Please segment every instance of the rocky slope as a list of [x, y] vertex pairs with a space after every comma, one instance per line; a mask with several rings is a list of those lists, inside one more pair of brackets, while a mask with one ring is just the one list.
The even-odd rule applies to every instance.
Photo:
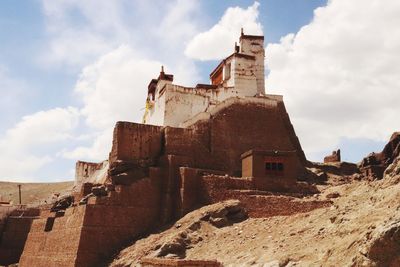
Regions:
[[[318, 200], [331, 200], [333, 204], [305, 213], [300, 213], [287, 216], [276, 216], [264, 218], [246, 218], [239, 202], [230, 201], [212, 205], [190, 213], [168, 229], [140, 240], [120, 252], [109, 266], [135, 266], [142, 258], [154, 257], [217, 260], [225, 266], [249, 265], [260, 266], [400, 266], [400, 157], [397, 157], [385, 172], [384, 179], [377, 181], [366, 181], [356, 175], [357, 179], [337, 173], [327, 173], [327, 184], [318, 186], [321, 192], [308, 198]], [[235, 210], [239, 216], [232, 219], [229, 215], [229, 209]]]

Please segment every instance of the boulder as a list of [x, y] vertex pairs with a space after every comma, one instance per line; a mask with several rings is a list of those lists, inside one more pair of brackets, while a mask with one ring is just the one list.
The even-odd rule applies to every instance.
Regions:
[[386, 226], [381, 227], [376, 230], [373, 234], [370, 242], [365, 256], [375, 263], [379, 266], [400, 266], [400, 219]]
[[74, 201], [74, 197], [70, 195], [62, 197], [54, 203], [51, 209], [51, 212], [56, 212], [62, 210], [64, 210], [72, 205]]

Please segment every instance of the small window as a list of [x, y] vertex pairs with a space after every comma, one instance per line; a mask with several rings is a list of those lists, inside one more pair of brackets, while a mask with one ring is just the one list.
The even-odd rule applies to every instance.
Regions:
[[272, 170], [275, 170], [273, 171], [277, 170], [277, 163], [273, 162], [275, 163], [272, 163]]
[[271, 170], [271, 163], [269, 162], [267, 162], [265, 166], [266, 166], [266, 170]]
[[226, 80], [230, 79], [231, 75], [231, 63], [229, 63], [225, 65], [225, 74], [224, 72], [225, 76], [225, 80]]
[[269, 175], [273, 175], [282, 176], [284, 173], [284, 164], [281, 162], [272, 162], [269, 161], [265, 162], [265, 174]]
[[284, 163], [278, 163], [277, 165], [278, 171], [283, 171], [284, 168], [282, 167], [284, 167], [283, 164]]

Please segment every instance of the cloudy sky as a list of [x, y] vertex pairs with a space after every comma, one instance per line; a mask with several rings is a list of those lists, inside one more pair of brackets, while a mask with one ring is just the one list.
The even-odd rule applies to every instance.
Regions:
[[100, 161], [106, 158], [111, 146], [111, 132], [117, 120], [140, 121], [142, 117], [147, 85], [150, 79], [157, 76], [161, 65], [175, 75], [175, 82], [187, 86], [208, 82], [208, 74], [220, 59], [230, 54], [243, 26], [247, 34], [264, 34], [266, 43], [267, 93], [282, 94], [296, 131], [308, 158], [317, 162], [334, 149], [341, 148], [344, 160], [357, 162], [367, 153], [380, 150], [393, 131], [400, 129], [400, 15], [400, 1], [388, 0], [270, 0], [260, 1], [170, 0], [114, 0], [28, 0], [24, 1], [2, 0], [0, 7], [0, 180], [23, 181], [50, 181], [71, 180], [74, 176], [74, 165], [76, 160]]

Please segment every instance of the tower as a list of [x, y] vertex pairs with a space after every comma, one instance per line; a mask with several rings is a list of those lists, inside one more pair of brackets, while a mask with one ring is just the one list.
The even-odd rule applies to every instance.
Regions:
[[249, 35], [245, 35], [242, 27], [241, 31], [240, 42], [240, 52], [244, 54], [251, 55], [255, 57], [255, 73], [257, 84], [257, 93], [264, 94], [265, 92], [265, 74], [264, 61], [265, 57], [264, 42], [264, 36]]

